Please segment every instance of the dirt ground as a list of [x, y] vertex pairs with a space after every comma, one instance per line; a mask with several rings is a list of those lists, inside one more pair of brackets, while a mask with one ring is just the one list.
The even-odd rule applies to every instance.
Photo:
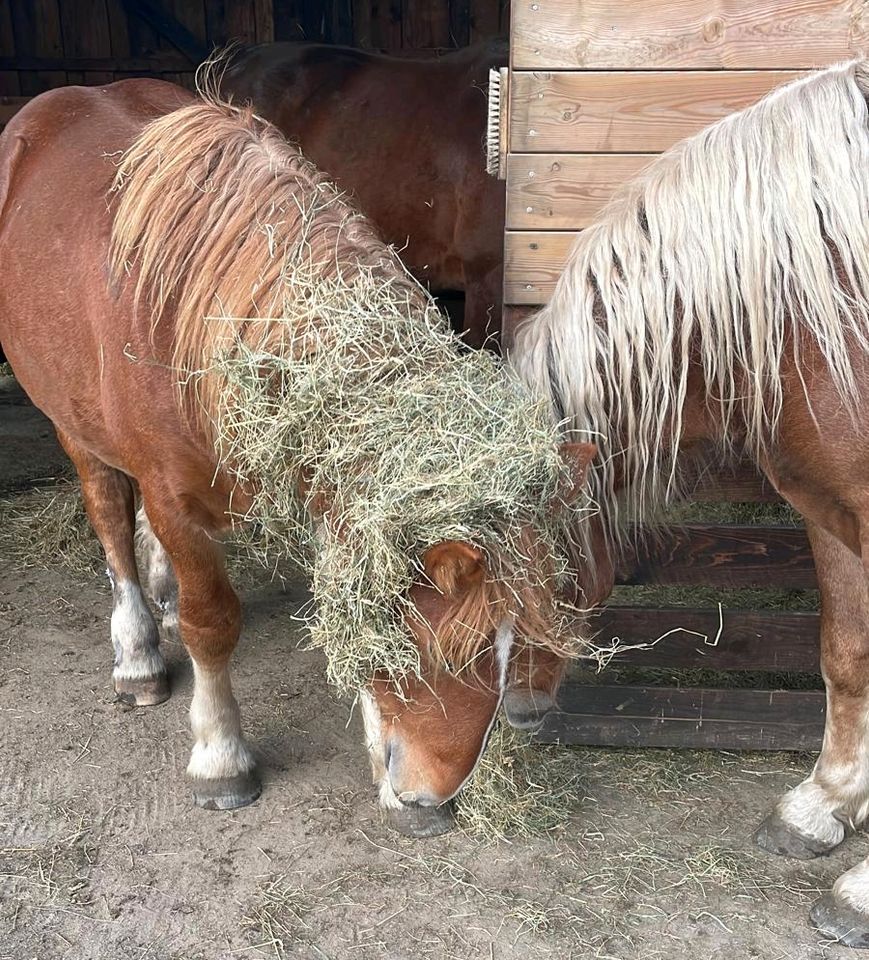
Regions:
[[[22, 568], [3, 546], [0, 550], [0, 960], [242, 958], [489, 958], [617, 958], [621, 960], [840, 957], [848, 951], [820, 942], [806, 922], [809, 904], [841, 872], [869, 853], [868, 837], [859, 833], [828, 858], [806, 864], [776, 859], [752, 847], [751, 829], [781, 793], [806, 775], [810, 756], [578, 749], [571, 752], [581, 781], [570, 823], [556, 838], [484, 845], [458, 833], [423, 842], [396, 837], [380, 823], [363, 750], [360, 718], [326, 686], [320, 656], [299, 648], [300, 628], [293, 615], [308, 596], [300, 583], [284, 589], [265, 578], [243, 591], [247, 623], [233, 671], [247, 731], [261, 761], [265, 793], [256, 805], [234, 812], [206, 812], [193, 806], [183, 777], [190, 743], [186, 715], [193, 677], [181, 646], [168, 645], [174, 695], [162, 706], [134, 711], [115, 703], [111, 689], [110, 592], [105, 580], [78, 576], [60, 566]], [[45, 421], [22, 402], [8, 380], [0, 384], [0, 498], [25, 502], [27, 489], [68, 470]]]

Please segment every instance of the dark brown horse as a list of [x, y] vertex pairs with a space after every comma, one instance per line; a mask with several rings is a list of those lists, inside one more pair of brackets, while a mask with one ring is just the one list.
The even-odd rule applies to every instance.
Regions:
[[[672, 149], [620, 193], [596, 223], [581, 234], [549, 305], [519, 330], [512, 358], [523, 376], [553, 402], [557, 417], [601, 440], [604, 448], [590, 482], [602, 516], [587, 529], [586, 555], [604, 579], [611, 574], [613, 556], [628, 539], [628, 530], [678, 492], [681, 469], [694, 450], [710, 445], [752, 456], [782, 496], [805, 516], [821, 593], [821, 655], [828, 700], [824, 744], [813, 773], [784, 797], [756, 834], [759, 845], [774, 853], [807, 859], [833, 850], [869, 813], [869, 111], [869, 64], [860, 62], [828, 70], [793, 84]], [[842, 875], [811, 913], [821, 932], [856, 946], [869, 946], [869, 859]]]
[[[88, 514], [105, 549], [113, 590], [114, 685], [118, 695], [137, 705], [157, 704], [170, 694], [156, 624], [143, 594], [134, 549], [137, 498], [147, 583], [168, 627], [177, 627], [193, 661], [195, 681], [191, 718], [195, 742], [188, 771], [198, 804], [217, 809], [253, 801], [261, 790], [230, 684], [229, 660], [241, 628], [240, 604], [226, 576], [219, 540], [234, 516], [246, 514], [266, 481], [254, 473], [241, 479], [235, 465], [218, 453], [212, 427], [241, 401], [225, 397], [226, 381], [206, 375], [218, 354], [251, 350], [258, 358], [253, 379], [330, 343], [329, 328], [318, 326], [332, 304], [325, 300], [300, 329], [288, 329], [273, 309], [306, 303], [310, 289], [288, 278], [289, 250], [299, 271], [320, 290], [349, 290], [357, 277], [394, 291], [403, 311], [394, 328], [415, 331], [416, 344], [448, 336], [432, 321], [426, 297], [372, 228], [274, 128], [245, 111], [195, 99], [177, 87], [157, 81], [131, 80], [100, 88], [65, 88], [39, 96], [14, 118], [0, 138], [0, 337], [16, 375], [35, 404], [49, 416], [79, 473]], [[545, 643], [554, 625], [553, 592], [532, 524], [520, 530], [528, 563], [520, 578], [502, 582], [507, 547], [433, 538], [410, 565], [409, 601], [387, 612], [386, 627], [405, 631], [419, 652], [420, 670], [394, 680], [377, 671], [361, 691], [369, 750], [384, 807], [396, 826], [420, 836], [448, 826], [445, 805], [475, 768], [507, 685], [515, 635], [527, 677], [523, 637]], [[289, 455], [270, 482], [288, 481], [307, 507], [311, 529], [320, 539], [345, 535], [332, 509], [333, 488], [308, 489], [324, 451], [309, 450], [300, 460]], [[444, 364], [491, 362], [494, 386], [532, 409], [529, 398], [490, 356], [463, 353], [452, 340]], [[342, 377], [373, 356], [351, 344], [343, 358]], [[416, 355], [408, 345], [395, 390], [409, 377]], [[582, 447], [571, 450], [578, 478], [592, 450]], [[475, 669], [464, 677], [442, 666], [460, 667], [470, 658]], [[538, 495], [527, 506], [539, 516]], [[442, 452], [452, 458], [454, 437]], [[389, 437], [393, 453], [402, 437]]]
[[504, 184], [486, 173], [485, 151], [488, 69], [507, 64], [506, 44], [493, 40], [433, 59], [394, 58], [356, 49], [301, 43], [275, 43], [252, 48], [235, 57], [222, 80], [222, 90], [238, 101], [250, 101], [258, 114], [273, 122], [321, 168], [328, 171], [340, 188], [350, 193], [386, 239], [398, 248], [412, 273], [434, 292], [463, 291], [465, 296], [464, 324], [467, 342], [477, 347], [500, 330], [503, 241], [505, 207]]

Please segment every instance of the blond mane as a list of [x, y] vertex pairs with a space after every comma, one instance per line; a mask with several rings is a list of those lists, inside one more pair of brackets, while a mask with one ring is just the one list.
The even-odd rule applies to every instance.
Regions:
[[617, 194], [595, 224], [580, 234], [549, 304], [520, 328], [511, 358], [521, 377], [549, 400], [568, 429], [592, 433], [603, 449], [591, 481], [612, 541], [623, 543], [629, 523], [645, 521], [678, 490], [677, 462], [689, 371], [699, 368], [708, 390], [708, 402], [731, 437], [744, 437], [748, 453], [760, 458], [774, 438], [782, 406], [782, 352], [792, 349], [799, 369], [799, 340], [809, 335], [817, 345], [844, 400], [852, 407], [857, 392], [849, 351], [855, 343], [865, 350], [869, 336], [869, 62], [860, 61], [836, 66], [786, 86], [668, 151]]

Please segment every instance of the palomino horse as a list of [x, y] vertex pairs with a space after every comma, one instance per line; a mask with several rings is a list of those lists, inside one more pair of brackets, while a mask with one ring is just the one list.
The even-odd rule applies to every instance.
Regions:
[[[828, 69], [787, 86], [670, 150], [616, 196], [594, 225], [580, 235], [549, 304], [519, 329], [511, 358], [525, 380], [542, 392], [572, 429], [605, 438], [589, 484], [601, 510], [598, 523], [584, 530], [588, 560], [608, 574], [614, 555], [629, 537], [630, 524], [646, 520], [678, 490], [681, 467], [705, 443], [752, 456], [781, 495], [804, 515], [820, 585], [822, 661], [828, 701], [823, 749], [810, 777], [786, 794], [755, 835], [760, 847], [782, 855], [809, 859], [837, 847], [869, 810], [869, 383], [869, 65], [864, 61]], [[815, 905], [811, 914], [820, 931], [854, 945], [869, 946], [869, 866], [869, 859], [840, 876], [832, 891]]]
[[[429, 300], [370, 226], [274, 128], [245, 111], [198, 99], [163, 81], [131, 80], [100, 88], [64, 88], [39, 96], [8, 125], [0, 141], [0, 336], [16, 375], [33, 401], [49, 416], [79, 473], [88, 514], [104, 547], [113, 591], [114, 686], [119, 696], [137, 705], [157, 704], [170, 694], [156, 626], [140, 585], [134, 548], [137, 494], [148, 587], [168, 626], [177, 626], [193, 661], [195, 684], [190, 716], [195, 742], [188, 770], [197, 803], [208, 808], [231, 808], [254, 801], [261, 790], [231, 687], [228, 663], [241, 629], [240, 605], [225, 572], [219, 541], [234, 516], [244, 514], [261, 489], [256, 475], [239, 476], [217, 452], [211, 429], [229, 404], [218, 377], [197, 377], [228, 342], [257, 354], [268, 377], [267, 349], [284, 350], [293, 362], [331, 339], [312, 319], [298, 337], [273, 330], [275, 304], [295, 302], [282, 251], [299, 248], [311, 276], [351, 281], [360, 275], [399, 292], [406, 309], [405, 329], [440, 339], [444, 369], [486, 356], [461, 352], [458, 341], [435, 324]], [[385, 613], [419, 650], [420, 672], [395, 679], [377, 672], [361, 693], [367, 739], [382, 804], [395, 826], [417, 836], [439, 832], [449, 823], [445, 804], [465, 783], [483, 750], [506, 685], [514, 637], [545, 642], [555, 625], [554, 584], [535, 545], [536, 527], [522, 527], [529, 575], [505, 581], [505, 547], [444, 539], [418, 545], [418, 561], [407, 577], [410, 600]], [[279, 473], [290, 476], [316, 534], [343, 536], [331, 523], [330, 489], [305, 489], [319, 468], [318, 451], [308, 450], [300, 464], [288, 453]], [[543, 410], [538, 415], [552, 441], [546, 461], [564, 484], [580, 477], [592, 449], [574, 446], [565, 469]], [[522, 418], [541, 408], [492, 357], [493, 383]], [[342, 358], [342, 377], [364, 376], [373, 356], [351, 346]], [[394, 398], [413, 372], [414, 348], [393, 345], [401, 360], [390, 389]], [[437, 479], [412, 478], [423, 499], [440, 496]], [[450, 462], [456, 441], [429, 451], [433, 462]], [[472, 680], [450, 672], [441, 662], [461, 665], [473, 658]], [[506, 533], [509, 521], [493, 506], [491, 523]], [[421, 504], [408, 490], [407, 511], [423, 512]], [[524, 491], [536, 510], [540, 491]], [[433, 412], [419, 406], [420, 423]], [[395, 453], [403, 438], [389, 438]]]
[[464, 291], [466, 341], [476, 347], [500, 331], [505, 185], [486, 173], [484, 146], [487, 112], [485, 93], [490, 68], [507, 64], [507, 48], [503, 41], [489, 41], [434, 59], [395, 58], [348, 48], [301, 43], [274, 43], [251, 48], [234, 58], [221, 81], [222, 91], [237, 101], [250, 101], [258, 114], [276, 124], [288, 138], [299, 143], [306, 156], [336, 179], [338, 186], [351, 193], [388, 241], [395, 243], [412, 273], [435, 292]]

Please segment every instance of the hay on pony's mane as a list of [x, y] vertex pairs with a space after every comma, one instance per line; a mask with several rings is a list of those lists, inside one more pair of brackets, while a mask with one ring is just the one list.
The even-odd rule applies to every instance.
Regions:
[[[604, 505], [609, 536], [617, 547], [624, 543], [630, 521], [643, 522], [678, 491], [677, 458], [689, 369], [696, 360], [708, 386], [708, 402], [727, 434], [730, 423], [745, 430], [747, 451], [760, 458], [774, 437], [782, 405], [781, 359], [788, 349], [799, 366], [800, 339], [809, 337], [821, 351], [845, 403], [853, 409], [856, 390], [849, 347], [869, 348], [869, 61], [838, 65], [786, 86], [669, 150], [617, 194], [595, 223], [580, 234], [548, 305], [520, 328], [511, 360], [522, 377], [569, 419], [570, 426], [601, 437], [601, 451], [590, 477], [590, 496]], [[616, 495], [616, 477], [622, 477], [624, 494]]]
[[150, 309], [153, 324], [173, 319], [176, 331], [174, 356], [183, 400], [211, 434], [222, 463], [252, 495], [252, 505], [240, 520], [255, 522], [263, 534], [261, 549], [291, 556], [310, 576], [316, 603], [310, 621], [313, 643], [326, 651], [329, 679], [345, 688], [359, 687], [380, 670], [396, 676], [420, 670], [420, 655], [402, 619], [413, 612], [407, 594], [426, 548], [445, 540], [469, 541], [485, 551], [490, 572], [479, 590], [430, 639], [436, 661], [471, 673], [491, 624], [513, 614], [521, 636], [566, 654], [578, 647], [564, 635], [555, 596], [566, 566], [563, 536], [583, 507], [565, 508], [560, 518], [550, 508], [568, 485], [547, 403], [534, 400], [516, 375], [488, 353], [463, 351], [426, 292], [407, 275], [393, 249], [380, 242], [372, 227], [299, 152], [250, 110], [201, 99], [147, 125], [120, 162], [110, 259], [116, 276], [136, 265], [136, 296]]

